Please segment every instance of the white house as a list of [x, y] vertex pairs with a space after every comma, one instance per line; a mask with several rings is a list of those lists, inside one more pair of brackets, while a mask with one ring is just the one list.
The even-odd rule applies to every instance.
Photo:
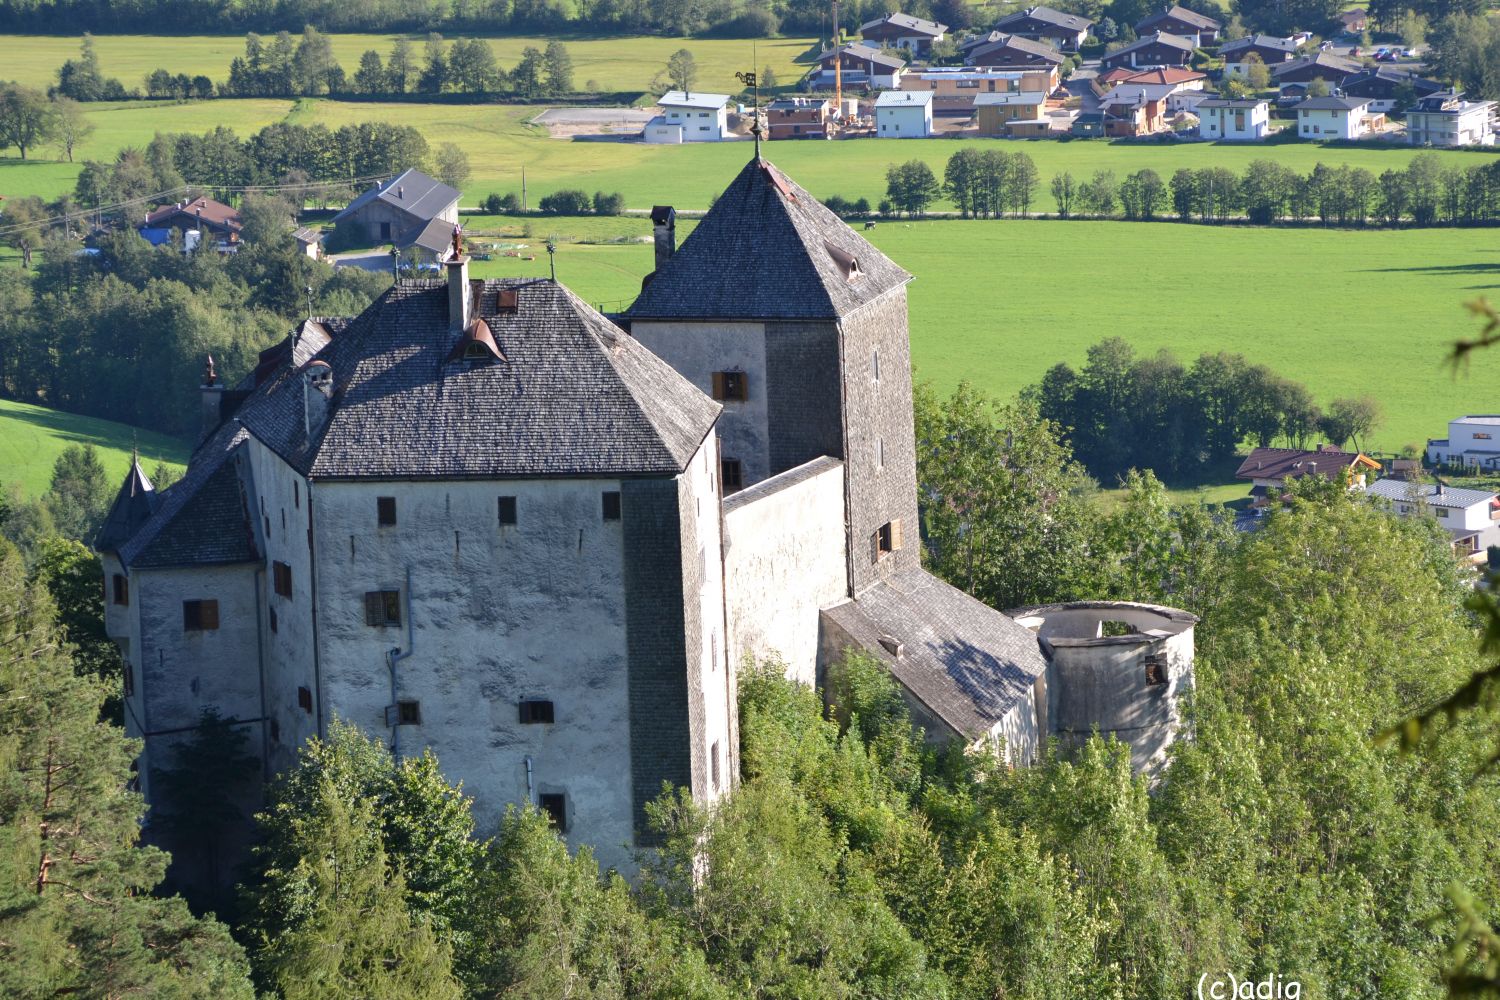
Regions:
[[1371, 116], [1368, 112], [1370, 99], [1334, 96], [1309, 97], [1296, 106], [1299, 137], [1328, 140], [1338, 139], [1349, 140], [1357, 139], [1369, 133], [1380, 116]]
[[933, 91], [888, 91], [880, 94], [876, 101], [877, 135], [882, 138], [912, 138], [929, 137], [932, 133], [933, 120], [932, 105], [934, 95]]
[[1448, 487], [1439, 480], [1436, 484], [1383, 477], [1365, 490], [1367, 495], [1389, 501], [1394, 512], [1401, 516], [1433, 516], [1452, 535], [1455, 550], [1476, 561], [1482, 558], [1490, 545], [1500, 544], [1500, 497], [1489, 491]]
[[1250, 67], [1249, 56], [1253, 54], [1270, 69], [1296, 58], [1297, 45], [1292, 39], [1256, 34], [1225, 43], [1220, 50], [1221, 57], [1225, 60], [1224, 75], [1235, 75], [1248, 76]]
[[906, 64], [902, 59], [885, 53], [865, 43], [852, 43], [841, 48], [827, 50], [819, 58], [819, 68], [810, 74], [810, 84], [817, 89], [833, 89], [836, 78], [836, 65], [841, 67], [842, 85], [844, 89], [894, 89], [900, 86]]
[[1269, 127], [1269, 104], [1265, 100], [1210, 97], [1198, 102], [1195, 111], [1200, 120], [1200, 136], [1207, 139], [1239, 141], [1255, 141], [1265, 138]]
[[1452, 93], [1432, 95], [1421, 99], [1407, 114], [1407, 133], [1411, 144], [1454, 147], [1475, 145], [1490, 146], [1495, 144], [1495, 131], [1496, 101], [1466, 101]]
[[679, 143], [723, 140], [727, 129], [727, 105], [730, 95], [669, 91], [657, 102], [663, 113], [653, 118], [645, 127], [644, 136], [648, 143]]
[[1484, 469], [1500, 469], [1500, 415], [1466, 415], [1449, 422], [1448, 438], [1441, 439], [1429, 439], [1427, 443], [1427, 457], [1430, 464], [1472, 466]]

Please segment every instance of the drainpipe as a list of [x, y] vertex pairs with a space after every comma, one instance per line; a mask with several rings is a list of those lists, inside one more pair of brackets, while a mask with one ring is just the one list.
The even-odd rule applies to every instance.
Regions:
[[397, 663], [412, 655], [414, 639], [412, 616], [411, 587], [411, 575], [409, 565], [405, 573], [405, 608], [407, 624], [407, 644], [405, 650], [399, 647], [392, 648], [387, 653], [387, 661], [390, 678], [390, 703], [396, 714], [391, 723], [393, 755], [394, 760], [398, 763], [401, 759], [399, 736], [400, 723], [399, 714]]
[[534, 793], [533, 772], [533, 762], [531, 757], [527, 756], [525, 759], [527, 791], [528, 804], [535, 806], [536, 802]]

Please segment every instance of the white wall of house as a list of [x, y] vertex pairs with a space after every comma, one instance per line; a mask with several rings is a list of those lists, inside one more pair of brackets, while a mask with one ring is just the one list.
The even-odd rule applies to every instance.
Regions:
[[1367, 109], [1349, 110], [1328, 110], [1298, 109], [1298, 133], [1300, 137], [1318, 139], [1357, 139], [1366, 133], [1365, 120]]
[[819, 610], [847, 598], [848, 574], [844, 536], [845, 508], [843, 464], [826, 457], [780, 475], [725, 503], [724, 542], [730, 662], [737, 666], [748, 658], [761, 663], [775, 658], [786, 665], [788, 675], [811, 687], [817, 682]]
[[1493, 102], [1481, 102], [1472, 107], [1456, 113], [1409, 111], [1407, 120], [1409, 141], [1414, 145], [1427, 145], [1453, 147], [1473, 145], [1491, 146], [1495, 144], [1494, 107]]
[[681, 123], [671, 123], [662, 115], [658, 115], [649, 121], [643, 129], [643, 135], [646, 142], [652, 144], [679, 144], [683, 142], [684, 130]]
[[[433, 747], [449, 780], [463, 780], [481, 828], [492, 828], [508, 804], [548, 791], [566, 795], [570, 842], [594, 844], [604, 865], [628, 865], [632, 828], [623, 541], [626, 524], [602, 519], [602, 493], [620, 490], [619, 481], [599, 479], [468, 482], [316, 483], [315, 541], [318, 554], [318, 612], [325, 711], [398, 741], [402, 756]], [[400, 590], [402, 625], [372, 626], [365, 623], [365, 592]], [[519, 703], [530, 698], [554, 702], [555, 723], [521, 725]], [[384, 709], [394, 701], [418, 701], [422, 723], [388, 728]], [[376, 497], [396, 498], [397, 525], [378, 528]], [[518, 524], [503, 527], [498, 520], [498, 497], [515, 496]], [[412, 654], [398, 662], [395, 699], [386, 652], [398, 647]]]
[[1263, 139], [1269, 130], [1269, 108], [1267, 102], [1260, 102], [1254, 108], [1199, 107], [1197, 113], [1200, 119], [1200, 134], [1203, 138], [1236, 141], [1253, 141]]
[[727, 112], [725, 107], [721, 106], [716, 110], [684, 106], [662, 105], [662, 116], [667, 126], [681, 126], [683, 142], [721, 141], [727, 130]]
[[[1427, 453], [1428, 461], [1434, 464], [1472, 464], [1482, 466], [1500, 464], [1500, 416], [1488, 417], [1458, 418], [1449, 422], [1447, 439], [1429, 439]], [[1486, 451], [1494, 455], [1485, 455]]]
[[[725, 571], [722, 559], [721, 515], [718, 491], [720, 453], [716, 436], [710, 433], [680, 478], [680, 510], [693, 512], [692, 547], [684, 547], [684, 580], [699, 579], [698, 592], [683, 594], [686, 604], [695, 604], [700, 631], [698, 677], [689, 679], [689, 698], [701, 698], [702, 714], [689, 709], [692, 744], [693, 774], [708, 775], [708, 782], [692, 790], [698, 800], [713, 800], [728, 792], [738, 771], [736, 689], [733, 678], [738, 664], [729, 659], [725, 615]], [[697, 569], [686, 564], [696, 561]]]
[[877, 107], [877, 135], [881, 138], [921, 138], [930, 136], [932, 132], [932, 109], [930, 102], [908, 107]]

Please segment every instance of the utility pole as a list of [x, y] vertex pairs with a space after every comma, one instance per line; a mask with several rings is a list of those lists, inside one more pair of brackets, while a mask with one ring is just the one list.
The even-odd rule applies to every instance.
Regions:
[[522, 189], [521, 196], [521, 205], [523, 213], [528, 212], [527, 195], [526, 178], [524, 165], [521, 166], [521, 185]]

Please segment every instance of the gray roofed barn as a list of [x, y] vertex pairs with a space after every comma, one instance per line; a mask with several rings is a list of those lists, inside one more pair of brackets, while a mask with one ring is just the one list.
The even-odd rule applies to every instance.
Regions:
[[[910, 275], [855, 232], [824, 205], [765, 160], [751, 160], [720, 196], [714, 207], [659, 271], [652, 275], [628, 313], [632, 319], [668, 319], [749, 317], [788, 319], [838, 318], [910, 280]], [[854, 268], [847, 272], [836, 251], [855, 260]]]
[[396, 177], [367, 189], [332, 219], [337, 229], [346, 233], [353, 229], [358, 236], [369, 242], [390, 242], [404, 233], [438, 219], [457, 225], [459, 191], [418, 170], [408, 169]]

